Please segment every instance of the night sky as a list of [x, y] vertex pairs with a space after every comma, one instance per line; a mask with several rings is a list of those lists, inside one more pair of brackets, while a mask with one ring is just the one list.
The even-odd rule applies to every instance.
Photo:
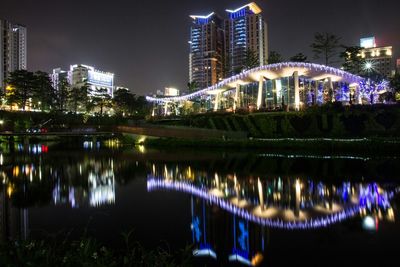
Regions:
[[[124, 0], [101, 1], [97, 0], [72, 0], [66, 1], [44, 0], [0, 0], [0, 17], [28, 26], [28, 66], [30, 70], [42, 70], [50, 72], [53, 68], [60, 67], [67, 69], [72, 64], [80, 63], [90, 65], [102, 70], [116, 73], [116, 85], [128, 87], [137, 94], [146, 94], [168, 86], [185, 89], [188, 81], [188, 44], [191, 22], [189, 14], [201, 15], [216, 11], [222, 15], [226, 14], [224, 9], [234, 9], [250, 2], [239, 0], [155, 0], [148, 1]], [[394, 45], [395, 58], [400, 57], [400, 0], [338, 0], [334, 1], [318, 0], [260, 0], [256, 1], [262, 8], [269, 25], [269, 40], [270, 50], [279, 51], [286, 59], [301, 51], [312, 58], [309, 46], [313, 39], [313, 34], [318, 31], [328, 31], [341, 36], [343, 45], [359, 45], [359, 37], [376, 36], [379, 46]]]

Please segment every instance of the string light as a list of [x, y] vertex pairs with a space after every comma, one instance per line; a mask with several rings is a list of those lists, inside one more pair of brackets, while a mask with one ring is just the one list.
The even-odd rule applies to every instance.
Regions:
[[[302, 230], [326, 227], [333, 224], [338, 223], [358, 215], [365, 206], [362, 202], [359, 204], [354, 205], [346, 209], [336, 213], [330, 214], [324, 217], [313, 218], [305, 221], [292, 221], [288, 222], [281, 219], [270, 219], [256, 216], [246, 209], [238, 207], [224, 199], [211, 194], [204, 189], [200, 189], [189, 183], [185, 182], [169, 181], [159, 180], [154, 177], [149, 176], [147, 183], [147, 187], [148, 191], [160, 189], [174, 190], [188, 193], [206, 200], [233, 214], [245, 219], [261, 225], [276, 228], [291, 230]], [[392, 192], [387, 195], [389, 199], [393, 197], [394, 193]]]
[[164, 103], [186, 101], [206, 94], [213, 91], [219, 90], [227, 86], [232, 83], [248, 78], [252, 74], [263, 71], [273, 71], [280, 70], [284, 68], [301, 68], [306, 69], [312, 72], [322, 72], [333, 75], [341, 77], [345, 79], [350, 83], [359, 83], [364, 80], [362, 77], [358, 76], [342, 70], [327, 66], [317, 64], [313, 63], [297, 62], [283, 62], [285, 63], [280, 63], [268, 65], [263, 66], [244, 71], [241, 73], [226, 79], [225, 79], [214, 85], [209, 87], [187, 95], [176, 97], [158, 98], [147, 96], [146, 99], [148, 102], [152, 102], [160, 104]]

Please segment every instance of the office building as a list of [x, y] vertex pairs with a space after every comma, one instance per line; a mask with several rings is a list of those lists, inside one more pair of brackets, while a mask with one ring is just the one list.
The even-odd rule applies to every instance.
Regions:
[[253, 52], [258, 61], [258, 66], [262, 66], [268, 64], [268, 39], [267, 24], [262, 15], [262, 9], [255, 3], [253, 2], [243, 6], [234, 10], [226, 10], [230, 18], [225, 21], [226, 57], [228, 61], [229, 76], [236, 74], [245, 68], [246, 68], [246, 58], [249, 50]]
[[27, 69], [27, 28], [24, 26], [19, 24], [13, 23], [3, 19], [0, 19], [0, 87], [5, 88], [5, 81], [9, 73], [18, 70], [23, 70]]
[[191, 28], [189, 61], [189, 82], [195, 82], [198, 88], [205, 88], [215, 84], [223, 78], [224, 78], [224, 40], [223, 21], [216, 13], [212, 13], [206, 16], [194, 15], [190, 16], [193, 20], [193, 24]]
[[366, 38], [362, 38], [360, 41], [360, 45], [363, 49], [361, 51], [361, 56], [366, 62], [366, 68], [371, 70], [371, 71], [380, 75], [384, 77], [388, 77], [392, 76], [393, 68], [393, 57], [392, 46], [385, 46], [383, 47], [377, 46], [375, 37], [370, 37]]
[[93, 67], [85, 65], [79, 64], [77, 65], [71, 65], [69, 71], [64, 71], [59, 68], [53, 70], [51, 77], [53, 84], [56, 89], [58, 88], [58, 84], [61, 78], [66, 76], [69, 83], [72, 87], [80, 87], [87, 83], [90, 87], [93, 94], [96, 89], [102, 88], [107, 89], [108, 94], [113, 97], [114, 87], [114, 75], [115, 74], [98, 70]]

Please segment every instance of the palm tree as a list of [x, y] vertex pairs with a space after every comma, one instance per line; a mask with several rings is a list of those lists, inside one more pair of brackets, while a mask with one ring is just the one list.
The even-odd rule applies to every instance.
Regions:
[[327, 66], [331, 63], [332, 63], [332, 59], [337, 56], [337, 50], [340, 46], [339, 42], [341, 38], [333, 34], [329, 33], [321, 33], [317, 32], [314, 36], [314, 43], [311, 44], [311, 47], [314, 53], [314, 59], [318, 59], [322, 58]]

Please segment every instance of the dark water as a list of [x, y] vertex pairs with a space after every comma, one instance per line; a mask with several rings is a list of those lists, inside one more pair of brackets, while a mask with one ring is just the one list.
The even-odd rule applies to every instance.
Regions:
[[24, 146], [16, 144], [12, 151], [3, 147], [0, 157], [1, 198], [1, 238], [41, 238], [49, 235], [79, 237], [84, 231], [105, 243], [117, 247], [122, 246], [121, 233], [133, 230], [133, 237], [147, 247], [168, 246], [175, 251], [191, 245], [195, 264], [201, 266], [237, 266], [244, 265], [279, 266], [293, 265], [324, 266], [331, 265], [398, 266], [399, 258], [400, 225], [398, 219], [400, 161], [396, 158], [378, 158], [353, 155], [289, 155], [259, 151], [248, 152], [171, 150], [167, 151], [148, 150], [142, 147], [130, 148], [116, 148], [114, 143], [100, 144], [87, 142], [76, 147], [37, 145]]

